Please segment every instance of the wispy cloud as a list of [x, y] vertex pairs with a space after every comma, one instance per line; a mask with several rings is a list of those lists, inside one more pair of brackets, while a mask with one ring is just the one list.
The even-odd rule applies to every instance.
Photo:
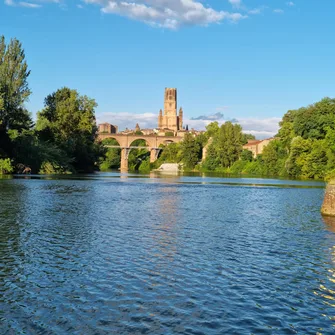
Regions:
[[253, 15], [257, 15], [262, 13], [269, 7], [265, 6], [262, 6], [248, 10], [248, 14]]
[[41, 5], [33, 3], [25, 2], [19, 2], [18, 5], [22, 7], [33, 8], [40, 8], [41, 6]]
[[284, 12], [284, 10], [280, 9], [274, 9], [273, 12], [279, 14], [283, 14]]
[[203, 115], [196, 117], [191, 118], [191, 120], [205, 120], [214, 121], [223, 120], [224, 118], [224, 114], [220, 112], [218, 112], [212, 115]]
[[4, 3], [9, 6], [15, 6], [15, 4], [13, 0], [5, 0]]
[[230, 108], [228, 107], [230, 106], [218, 106], [220, 107], [216, 107], [215, 110], [218, 111], [224, 111]]
[[242, 7], [242, 0], [228, 0], [228, 1], [233, 7], [238, 8]]
[[32, 8], [33, 9], [40, 8], [42, 7], [42, 3], [60, 3], [60, 0], [34, 0], [27, 2], [23, 1], [5, 0], [4, 1], [4, 2], [7, 6], [20, 7]]
[[[217, 121], [221, 124], [227, 121], [238, 123], [242, 126], [243, 131], [246, 133], [250, 133], [261, 139], [273, 136], [278, 132], [280, 118], [266, 118], [262, 119], [258, 118], [249, 118], [227, 119], [221, 117], [222, 113], [217, 113], [217, 114], [217, 118], [214, 117], [216, 114], [207, 116], [202, 116], [191, 118], [185, 118], [183, 122], [185, 126], [188, 125], [189, 129], [193, 128], [199, 130], [204, 130], [207, 125], [213, 121]], [[147, 128], [153, 129], [157, 127], [158, 119], [158, 115], [153, 113], [145, 113], [141, 114], [122, 112], [124, 113], [105, 113], [98, 115], [98, 123], [107, 122], [117, 125], [121, 131], [126, 128], [133, 129], [135, 128], [136, 123], [138, 123], [142, 129]]]
[[295, 3], [291, 1], [290, 1], [286, 3], [288, 7], [289, 6], [291, 7], [295, 6]]

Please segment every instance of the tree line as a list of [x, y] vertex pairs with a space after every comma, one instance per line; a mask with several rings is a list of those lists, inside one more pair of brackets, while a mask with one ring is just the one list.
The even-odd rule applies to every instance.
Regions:
[[[251, 151], [243, 150], [243, 146], [249, 139], [255, 139], [252, 135], [243, 133], [240, 125], [227, 122], [220, 126], [217, 121], [206, 126], [206, 132], [194, 138], [191, 133], [187, 133], [183, 142], [170, 144], [165, 148], [157, 161], [150, 168], [155, 168], [164, 163], [181, 163], [185, 170], [193, 170], [219, 172], [237, 175], [242, 174], [251, 175], [323, 180], [335, 178], [335, 99], [325, 98], [320, 101], [311, 105], [294, 110], [289, 110], [283, 117], [279, 125], [279, 130], [272, 141], [264, 148], [262, 153], [254, 157]], [[206, 158], [201, 157], [205, 146], [207, 150]]]
[[[76, 90], [64, 87], [48, 95], [44, 101], [44, 108], [38, 112], [35, 121], [25, 106], [31, 94], [28, 82], [30, 73], [22, 46], [16, 38], [6, 43], [4, 36], [0, 36], [0, 174], [27, 171], [34, 173], [59, 173], [92, 172], [99, 169], [106, 170], [120, 167], [120, 149], [105, 149], [104, 144], [117, 144], [110, 139], [100, 144], [97, 140], [97, 129], [95, 115], [97, 104], [94, 99], [79, 94]], [[146, 172], [158, 167], [163, 163], [177, 163], [183, 165], [184, 170], [193, 170], [255, 175], [299, 178], [322, 179], [335, 177], [335, 99], [325, 98], [316, 103], [296, 110], [290, 110], [283, 116], [278, 133], [275, 137], [264, 149], [261, 155], [254, 157], [250, 151], [242, 149], [249, 139], [255, 139], [252, 135], [243, 133], [240, 125], [229, 122], [220, 125], [216, 122], [209, 124], [205, 132], [197, 136], [187, 131], [183, 142], [165, 145], [156, 163], [150, 163], [150, 153], [144, 149], [132, 150], [129, 156], [129, 169]], [[145, 141], [140, 140], [132, 145], [145, 146]], [[202, 155], [206, 146], [206, 160]]]

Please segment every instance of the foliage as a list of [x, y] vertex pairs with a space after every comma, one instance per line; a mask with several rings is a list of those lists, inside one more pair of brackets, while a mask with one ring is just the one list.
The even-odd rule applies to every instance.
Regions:
[[29, 129], [32, 125], [32, 121], [28, 112], [23, 105], [28, 99], [31, 93], [27, 80], [30, 73], [25, 58], [25, 54], [21, 44], [18, 40], [12, 39], [7, 46], [4, 36], [0, 36], [0, 157], [13, 157], [13, 145], [8, 135], [8, 131], [14, 129], [20, 131], [23, 129]]
[[[255, 159], [250, 159], [244, 151], [240, 156], [240, 161], [235, 162], [229, 170], [232, 173], [239, 173], [254, 174], [274, 176], [287, 176], [295, 178], [324, 179], [331, 179], [335, 174], [335, 99], [325, 98], [318, 102], [312, 105], [295, 110], [290, 110], [283, 116], [277, 136], [277, 138], [264, 147], [262, 155], [260, 155]], [[210, 151], [208, 157], [205, 163], [210, 168], [218, 169], [218, 165], [217, 161], [218, 155]]]
[[[120, 167], [121, 155], [121, 148], [105, 148], [104, 154], [100, 159], [99, 164], [99, 168], [101, 171], [105, 171], [113, 169], [119, 169]], [[119, 146], [119, 144], [116, 139], [111, 138], [107, 138], [102, 141], [102, 145], [105, 146], [109, 145], [112, 146]]]
[[[128, 166], [130, 171], [137, 171], [141, 170], [141, 166], [148, 158], [150, 161], [150, 153], [148, 149], [144, 148], [136, 149], [132, 148], [129, 154], [128, 159]], [[139, 140], [135, 140], [131, 145], [133, 147], [146, 147], [147, 145], [146, 141], [142, 139], [137, 139]]]
[[253, 159], [253, 153], [249, 150], [244, 149], [243, 151], [242, 149], [241, 155], [241, 157], [240, 155], [242, 161], [251, 162]]
[[211, 123], [206, 126], [206, 133], [208, 137], [208, 138], [215, 137], [218, 135], [220, 129], [219, 124], [217, 121]]
[[[100, 155], [104, 154], [104, 150], [100, 144], [95, 142], [97, 130], [95, 119], [94, 109], [97, 105], [95, 101], [85, 96], [80, 96], [78, 91], [63, 87], [45, 98], [45, 108], [39, 113], [36, 127], [39, 138], [43, 141], [54, 144], [66, 154], [67, 160], [71, 160], [71, 165], [74, 170], [80, 172], [90, 172], [94, 170], [95, 162], [97, 162]], [[60, 167], [65, 168], [60, 161]]]
[[264, 147], [262, 155], [262, 159], [264, 167], [263, 169], [263, 173], [267, 175], [272, 176], [280, 175], [283, 168], [284, 168], [286, 159], [286, 152], [284, 147], [281, 141], [277, 140], [272, 140], [268, 145]]
[[256, 139], [254, 135], [245, 133], [243, 133], [242, 136], [243, 140], [243, 144], [247, 144], [249, 140], [254, 140]]
[[21, 44], [18, 40], [12, 39], [7, 46], [3, 35], [0, 38], [0, 107], [0, 122], [2, 129], [16, 129], [29, 128], [31, 125], [31, 119], [27, 110], [25, 109], [24, 104], [28, 99], [31, 93], [27, 80], [30, 74], [25, 58], [25, 54]]
[[240, 125], [227, 122], [218, 127], [218, 123], [214, 122], [207, 126], [207, 136], [212, 138], [212, 142], [209, 146], [207, 152], [207, 156], [204, 165], [207, 169], [212, 170], [227, 168], [231, 167], [239, 158], [241, 154], [243, 141], [242, 129]]
[[181, 162], [182, 158], [181, 144], [177, 143], [172, 143], [162, 147], [162, 150], [160, 155], [155, 166], [158, 165], [157, 167], [163, 163], [177, 163]]
[[5, 159], [0, 159], [0, 175], [5, 174], [12, 173], [14, 171], [13, 167], [9, 158]]
[[186, 169], [193, 170], [201, 158], [201, 146], [193, 136], [192, 134], [188, 133], [187, 132], [181, 144], [181, 148], [182, 162], [183, 162]]
[[144, 173], [149, 173], [151, 169], [150, 158], [151, 157], [147, 157], [146, 159], [142, 161], [140, 166], [139, 167], [139, 172]]

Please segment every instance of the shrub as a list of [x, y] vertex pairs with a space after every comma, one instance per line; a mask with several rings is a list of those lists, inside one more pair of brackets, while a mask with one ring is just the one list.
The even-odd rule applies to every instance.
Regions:
[[7, 159], [0, 159], [0, 174], [8, 174], [12, 173], [14, 169], [13, 168], [12, 163], [11, 165], [11, 161], [8, 157]]

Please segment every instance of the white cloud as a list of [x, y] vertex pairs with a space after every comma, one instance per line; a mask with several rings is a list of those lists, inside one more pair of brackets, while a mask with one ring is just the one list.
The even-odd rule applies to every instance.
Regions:
[[24, 2], [19, 2], [18, 5], [22, 7], [33, 8], [40, 8], [41, 6], [42, 5], [32, 3]]
[[[133, 113], [123, 112], [121, 113], [104, 113], [98, 116], [98, 123], [107, 122], [118, 126], [120, 131], [126, 129], [124, 128], [134, 129], [137, 122], [142, 129], [147, 128], [153, 129], [157, 127], [158, 119], [158, 114], [150, 113], [137, 114]], [[252, 134], [261, 139], [274, 136], [277, 132], [279, 127], [278, 125], [281, 119], [273, 117], [274, 118], [266, 118], [262, 119], [256, 118], [238, 118], [238, 123], [243, 127], [243, 132]], [[210, 119], [206, 120], [192, 120], [186, 117], [183, 121], [184, 126], [188, 125], [189, 129], [193, 128], [199, 130], [205, 130], [205, 127], [210, 123], [214, 121]], [[226, 122], [223, 120], [218, 122], [221, 123]]]
[[281, 118], [273, 117], [271, 118], [260, 119], [258, 118], [238, 118], [238, 123], [242, 126], [243, 130], [243, 132], [252, 134], [256, 136], [256, 138], [263, 139], [263, 138], [272, 137], [278, 132], [279, 127], [279, 123], [281, 120]]
[[206, 7], [201, 3], [195, 0], [123, 0], [83, 0], [87, 3], [99, 5], [103, 13], [115, 14], [146, 23], [152, 26], [170, 29], [177, 29], [182, 26], [189, 25], [197, 25], [206, 26], [215, 23], [219, 23], [225, 20], [236, 22], [247, 17], [247, 16], [240, 13], [234, 13], [223, 11], [218, 11], [210, 7]]
[[230, 4], [234, 7], [238, 8], [242, 6], [242, 0], [228, 0]]
[[139, 114], [126, 112], [121, 112], [119, 113], [104, 113], [98, 116], [98, 122], [100, 123], [104, 122], [108, 122], [119, 127], [119, 130], [124, 130], [125, 128], [134, 129], [137, 122], [142, 129], [147, 128], [153, 128], [157, 127], [158, 119], [158, 114], [148, 113]]
[[249, 10], [248, 13], [249, 14], [254, 15], [259, 14], [263, 11], [262, 10], [261, 8], [254, 8], [256, 9]]
[[253, 15], [261, 14], [264, 11], [269, 7], [266, 6], [262, 6], [252, 9], [248, 10], [248, 14]]
[[284, 10], [280, 9], [274, 9], [273, 12], [279, 14], [283, 14], [284, 12]]
[[61, 1], [59, 0], [32, 0], [32, 2], [26, 2], [24, 1], [16, 2], [13, 0], [4, 0], [4, 3], [9, 6], [21, 7], [32, 8], [38, 8], [42, 7], [41, 3], [58, 3]]
[[296, 5], [295, 4], [295, 3], [291, 1], [287, 2], [286, 4], [291, 7]]

